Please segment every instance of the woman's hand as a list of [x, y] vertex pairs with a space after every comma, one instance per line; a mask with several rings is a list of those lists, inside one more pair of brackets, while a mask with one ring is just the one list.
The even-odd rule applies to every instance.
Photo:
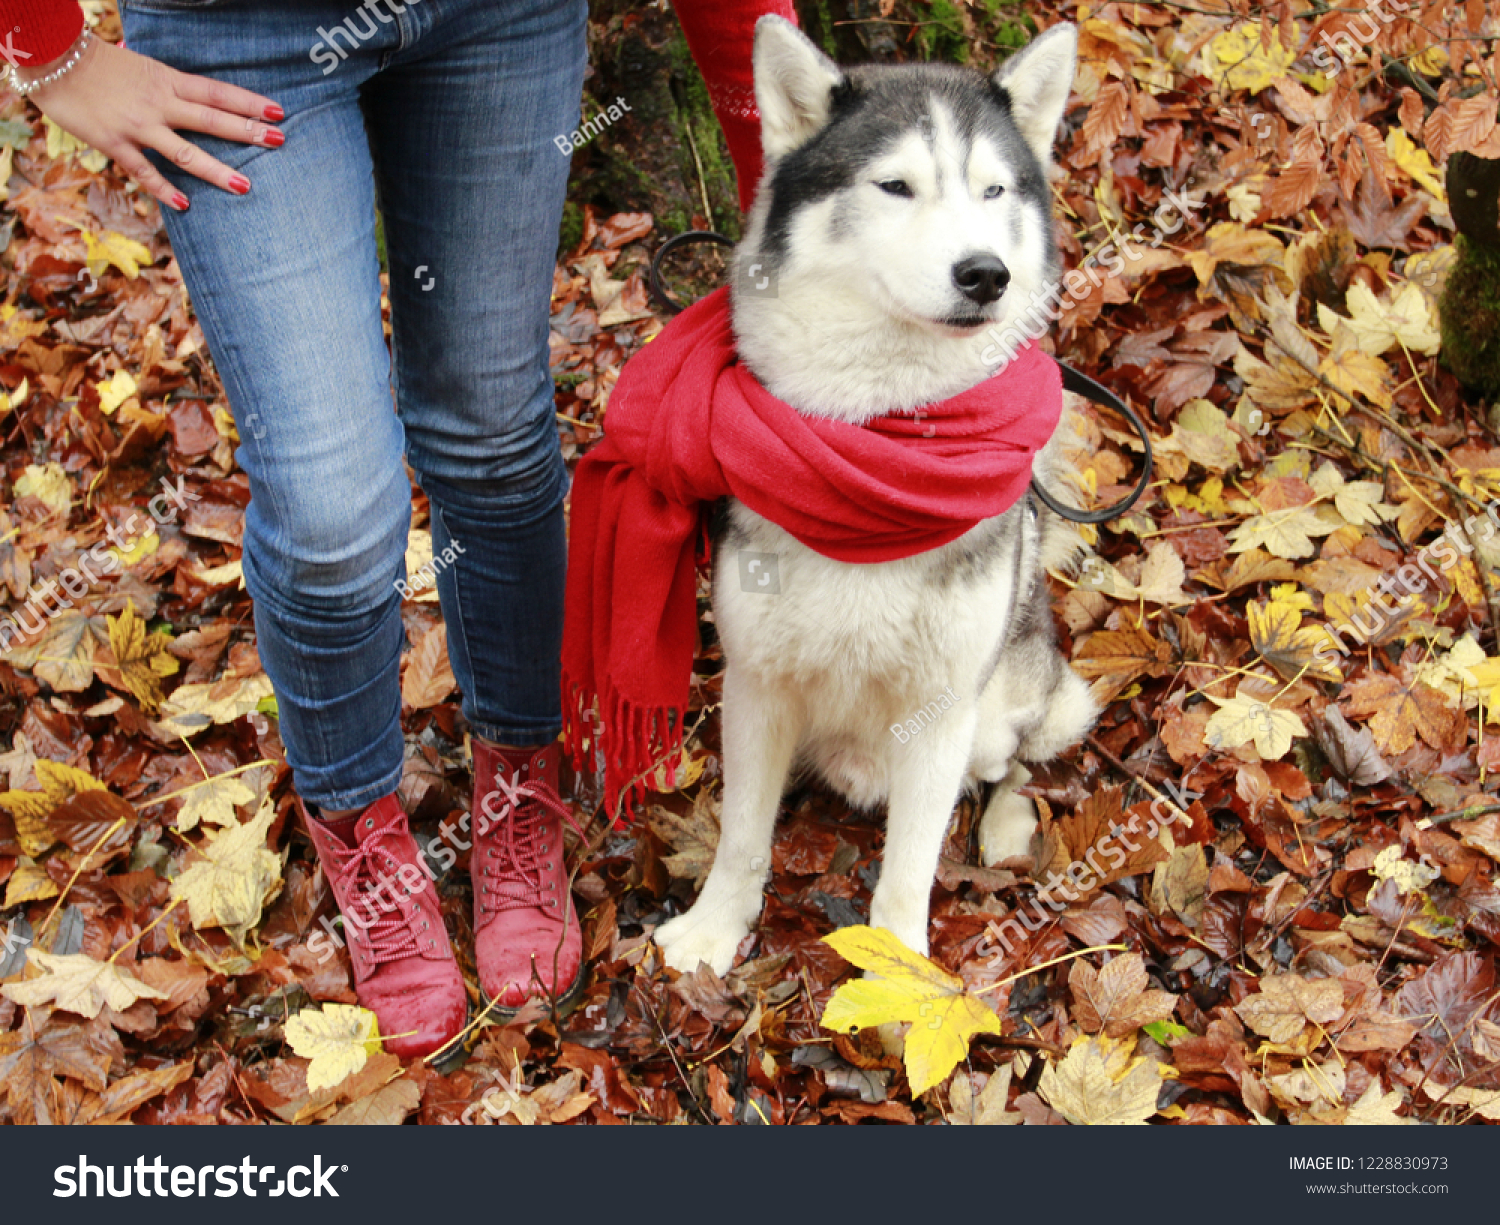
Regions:
[[[265, 97], [231, 85], [177, 71], [161, 63], [92, 37], [80, 63], [56, 81], [29, 94], [51, 121], [104, 154], [161, 203], [182, 212], [189, 202], [150, 162], [143, 151], [153, 149], [185, 171], [231, 193], [244, 195], [251, 188], [248, 180], [179, 135], [177, 130], [200, 132], [231, 141], [278, 148], [285, 136], [268, 122], [283, 118], [281, 107]], [[41, 75], [46, 66], [31, 70]]]

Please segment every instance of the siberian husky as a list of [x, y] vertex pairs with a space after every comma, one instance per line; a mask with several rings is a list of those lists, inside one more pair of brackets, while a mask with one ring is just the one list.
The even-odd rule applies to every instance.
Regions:
[[[857, 807], [888, 806], [883, 869], [872, 899], [870, 922], [926, 953], [930, 894], [947, 828], [963, 790], [995, 783], [980, 824], [981, 854], [988, 865], [1028, 854], [1036, 819], [1033, 805], [1016, 791], [1030, 776], [1021, 762], [1045, 762], [1084, 737], [1099, 711], [1057, 648], [1045, 580], [1046, 567], [1070, 563], [1080, 543], [1073, 530], [1028, 497], [946, 546], [896, 562], [852, 565], [827, 559], [731, 499], [716, 532], [713, 606], [724, 657], [723, 710], [724, 795], [718, 853], [695, 906], [654, 933], [669, 966], [726, 973], [760, 912], [779, 800], [794, 769], [813, 771]], [[952, 396], [995, 373], [993, 341], [1059, 273], [1046, 174], [1073, 77], [1077, 32], [1071, 24], [1050, 28], [992, 76], [954, 67], [923, 65], [839, 69], [790, 23], [768, 15], [757, 24], [753, 66], [767, 168], [735, 260], [732, 316], [741, 359], [766, 388], [801, 412], [857, 423]], [[1059, 474], [1051, 443], [1034, 466], [1040, 479]], [[761, 568], [737, 564], [744, 553], [760, 554]], [[777, 595], [765, 594], [772, 560]]]

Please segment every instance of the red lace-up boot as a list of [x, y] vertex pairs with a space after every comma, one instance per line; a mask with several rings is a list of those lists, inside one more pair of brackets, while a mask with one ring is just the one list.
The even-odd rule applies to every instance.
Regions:
[[562, 832], [563, 818], [573, 823], [571, 811], [557, 793], [560, 746], [556, 743], [537, 749], [502, 749], [475, 738], [473, 742], [475, 782], [472, 822], [474, 840], [471, 863], [475, 908], [476, 959], [481, 987], [494, 1015], [513, 1013], [532, 995], [557, 999], [561, 1007], [574, 1003], [585, 985], [580, 925], [568, 887]]
[[442, 919], [434, 883], [425, 870], [403, 809], [394, 794], [381, 799], [353, 818], [347, 844], [330, 826], [303, 813], [303, 817], [342, 914], [360, 1005], [375, 1013], [386, 1050], [404, 1060], [423, 1057], [443, 1047], [466, 1026], [467, 993]]

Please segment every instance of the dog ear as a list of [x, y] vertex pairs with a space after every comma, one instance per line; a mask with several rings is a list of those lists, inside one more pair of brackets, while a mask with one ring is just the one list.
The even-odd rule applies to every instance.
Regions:
[[1012, 117], [1023, 137], [1044, 166], [1050, 165], [1052, 145], [1071, 90], [1075, 69], [1077, 30], [1071, 23], [1062, 23], [1049, 29], [1007, 61], [995, 74], [994, 83], [1010, 96]]
[[777, 15], [764, 15], [756, 23], [753, 54], [753, 70], [756, 101], [761, 117], [763, 154], [769, 164], [805, 142], [827, 122], [832, 90], [844, 80], [839, 70], [794, 24]]

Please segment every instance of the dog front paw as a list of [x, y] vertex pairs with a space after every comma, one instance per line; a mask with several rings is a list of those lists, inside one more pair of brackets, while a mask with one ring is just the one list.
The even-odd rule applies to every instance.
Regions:
[[979, 825], [980, 858], [984, 867], [994, 867], [1013, 860], [1032, 860], [1032, 839], [1037, 826], [1036, 809], [1032, 799], [1009, 790], [997, 791], [987, 806]]
[[716, 974], [722, 976], [732, 967], [741, 941], [748, 935], [753, 921], [740, 921], [721, 912], [706, 916], [698, 915], [699, 907], [695, 906], [686, 913], [660, 926], [654, 933], [654, 940], [662, 951], [666, 965], [682, 972], [694, 972], [700, 963], [705, 964]]

